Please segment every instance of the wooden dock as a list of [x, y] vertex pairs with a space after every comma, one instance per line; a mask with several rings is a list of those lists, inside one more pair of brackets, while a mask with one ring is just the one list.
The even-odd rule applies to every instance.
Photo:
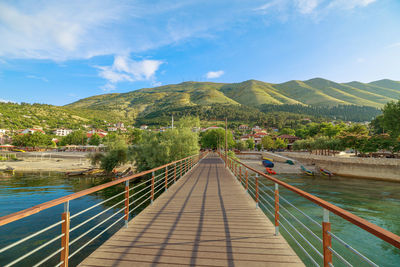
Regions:
[[218, 157], [209, 156], [201, 161], [193, 170], [180, 180], [150, 206], [128, 223], [128, 228], [121, 229], [80, 264], [80, 266], [247, 266], [305, 266], [282, 237], [274, 235], [274, 227], [261, 210], [256, 208], [254, 201], [247, 195], [243, 188], [225, 167], [222, 160]]

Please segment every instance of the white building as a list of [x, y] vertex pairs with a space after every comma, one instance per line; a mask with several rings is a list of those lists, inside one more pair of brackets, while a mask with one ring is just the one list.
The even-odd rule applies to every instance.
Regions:
[[5, 134], [10, 130], [5, 129], [0, 129], [0, 134]]
[[141, 130], [145, 130], [149, 128], [148, 127], [147, 125], [141, 125], [140, 128]]
[[45, 134], [45, 132], [43, 130], [39, 129], [29, 129], [29, 128], [24, 130], [20, 133], [24, 134], [28, 134], [28, 133], [32, 134], [36, 132], [41, 132], [39, 133]]
[[116, 127], [108, 127], [107, 131], [108, 129], [108, 132], [115, 132], [119, 129]]
[[56, 129], [54, 132], [55, 135], [58, 136], [66, 136], [73, 132], [74, 131], [70, 129], [58, 128], [60, 129]]

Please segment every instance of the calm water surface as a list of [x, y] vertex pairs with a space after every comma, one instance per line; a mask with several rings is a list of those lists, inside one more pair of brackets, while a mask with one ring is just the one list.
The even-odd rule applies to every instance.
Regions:
[[[305, 191], [332, 203], [400, 236], [400, 183], [357, 179], [352, 179], [341, 177], [334, 177], [330, 178], [323, 176], [312, 177], [304, 175], [276, 175], [282, 180]], [[400, 250], [395, 248], [365, 231], [351, 224], [340, 217], [330, 213], [330, 220], [332, 228], [332, 232], [372, 260], [380, 266], [400, 266]], [[280, 187], [280, 194], [300, 209], [320, 223], [321, 222], [323, 211], [320, 207], [294, 193]], [[285, 202], [281, 201], [281, 204], [318, 234], [318, 236], [322, 236], [322, 231], [318, 226], [314, 226], [307, 218], [292, 208]], [[356, 256], [338, 242], [333, 239], [333, 248], [352, 262], [360, 262], [358, 256]], [[306, 230], [300, 232], [317, 248], [321, 248], [321, 243], [314, 237], [310, 235]], [[291, 227], [282, 218], [281, 221], [284, 225], [298, 240], [303, 240], [300, 236], [293, 232]], [[300, 249], [296, 249], [296, 251], [306, 263], [311, 263]], [[290, 219], [291, 217], [286, 211], [281, 208], [282, 215], [286, 218]], [[334, 258], [335, 266], [344, 266], [339, 260]], [[293, 220], [288, 220], [299, 229], [304, 229]], [[307, 249], [316, 258], [320, 257], [314, 251]], [[287, 240], [292, 244], [294, 243], [289, 236], [284, 234]], [[273, 186], [265, 186], [264, 191], [268, 191], [266, 187], [271, 188]], [[365, 266], [362, 264], [358, 263], [353, 266]], [[303, 246], [307, 248], [307, 244]]]
[[[75, 177], [67, 178], [63, 175], [55, 173], [39, 173], [26, 174], [18, 173], [13, 177], [0, 177], [0, 216], [2, 216], [28, 208], [32, 206], [111, 181], [107, 178], [83, 177]], [[115, 214], [110, 220], [94, 229], [70, 246], [70, 254], [97, 235], [112, 223], [123, 216], [123, 212], [117, 213], [124, 207], [123, 203], [110, 207], [124, 199], [123, 195], [102, 204], [83, 214], [71, 219], [71, 228], [107, 209], [110, 209], [70, 234], [70, 241], [94, 227], [100, 222]], [[61, 220], [61, 214], [64, 209], [64, 205], [59, 205], [1, 227], [0, 236], [0, 248]], [[61, 225], [56, 227], [0, 255], [0, 267], [26, 253], [38, 246], [61, 234]], [[70, 210], [71, 216], [124, 190], [124, 185], [120, 184], [93, 194], [70, 201]], [[77, 254], [71, 258], [70, 265], [75, 266], [86, 257], [124, 224], [122, 220]], [[16, 265], [19, 266], [31, 266], [60, 248], [60, 238]], [[46, 262], [45, 266], [53, 266], [59, 262], [59, 254]]]
[[[307, 176], [295, 175], [278, 175], [279, 178], [310, 193], [315, 195], [399, 235], [400, 231], [400, 184], [396, 183], [336, 177], [330, 178], [321, 177], [311, 178]], [[53, 173], [43, 173], [39, 174], [17, 174], [13, 177], [0, 177], [0, 217], [23, 209], [109, 181], [108, 179], [87, 177], [69, 178]], [[354, 226], [337, 216], [331, 214], [332, 231], [381, 266], [400, 266], [400, 251], [377, 238]], [[64, 206], [60, 205], [2, 227], [0, 233], [0, 248], [44, 227], [60, 220]], [[21, 245], [0, 257], [0, 267], [22, 254], [60, 234], [60, 226], [53, 229]], [[70, 208], [72, 215], [105, 199], [123, 190], [123, 184], [107, 190], [71, 201]], [[315, 219], [320, 222], [322, 218], [322, 209], [308, 201], [286, 190], [281, 189], [281, 195], [286, 198]], [[123, 225], [120, 223], [106, 232], [101, 238], [95, 241], [80, 253], [72, 258], [71, 266], [76, 265]], [[19, 264], [19, 266], [26, 266], [39, 261], [60, 247], [60, 240], [56, 240], [51, 246], [36, 253]], [[76, 225], [110, 207], [123, 198], [117, 198], [71, 220], [71, 226]], [[91, 222], [82, 229], [78, 229], [70, 234], [72, 240], [94, 226], [98, 222], [107, 218], [119, 210], [124, 205], [118, 205]], [[88, 234], [70, 247], [72, 252], [103, 230], [105, 226], [101, 226]], [[359, 259], [338, 243], [334, 241], [333, 248], [351, 260], [356, 261]], [[302, 222], [310, 226], [316, 233], [321, 234], [318, 226], [311, 226], [310, 222], [282, 201], [283, 206], [299, 217]], [[302, 231], [303, 235], [313, 243], [317, 249], [321, 246], [315, 238]], [[296, 251], [309, 266], [309, 262], [302, 251], [295, 247]], [[45, 265], [56, 265], [59, 256], [58, 255]], [[282, 224], [291, 232], [291, 227], [282, 220]], [[335, 266], [343, 266], [338, 260], [334, 258]], [[282, 209], [282, 215], [287, 218], [291, 217]], [[265, 183], [264, 190], [272, 187]], [[117, 215], [112, 219], [120, 218], [122, 213]], [[294, 225], [300, 228], [293, 220], [289, 221]], [[309, 251], [313, 256], [318, 257], [315, 252]], [[292, 233], [296, 238], [301, 239], [297, 234]], [[284, 235], [290, 241], [290, 236]]]

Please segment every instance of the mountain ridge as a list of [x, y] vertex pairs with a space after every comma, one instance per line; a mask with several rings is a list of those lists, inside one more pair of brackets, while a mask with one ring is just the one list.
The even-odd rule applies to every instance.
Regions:
[[282, 83], [270, 83], [252, 79], [237, 83], [223, 83], [187, 81], [177, 84], [171, 84], [150, 88], [144, 88], [124, 93], [113, 93], [94, 96], [82, 99], [67, 105], [65, 107], [98, 110], [106, 110], [118, 113], [122, 116], [127, 116], [135, 118], [160, 110], [180, 107], [201, 106], [211, 106], [215, 104], [232, 105], [242, 105], [256, 107], [265, 104], [281, 105], [286, 104], [293, 104], [331, 107], [341, 105], [353, 105], [380, 108], [387, 102], [400, 99], [400, 82], [386, 79], [365, 83], [354, 81], [346, 83], [339, 83], [318, 77], [303, 81], [299, 80], [293, 80]]

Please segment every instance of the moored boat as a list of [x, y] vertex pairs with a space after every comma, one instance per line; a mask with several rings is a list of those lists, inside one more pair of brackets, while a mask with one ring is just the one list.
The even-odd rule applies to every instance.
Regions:
[[9, 166], [5, 166], [0, 168], [0, 172], [8, 173], [13, 174], [14, 174], [14, 168], [13, 168]]
[[304, 173], [310, 176], [314, 176], [314, 172], [305, 168], [302, 164], [301, 167], [301, 168]]
[[267, 158], [268, 157], [263, 157], [263, 160], [267, 160], [273, 162], [273, 159]]
[[272, 169], [267, 167], [266, 167], [266, 171], [268, 174], [272, 174], [273, 175], [277, 173]]
[[334, 175], [329, 171], [325, 169], [321, 168], [320, 169], [321, 174], [325, 175], [330, 177]]
[[263, 160], [262, 163], [264, 167], [273, 168], [274, 167], [274, 163], [270, 161], [266, 160]]

